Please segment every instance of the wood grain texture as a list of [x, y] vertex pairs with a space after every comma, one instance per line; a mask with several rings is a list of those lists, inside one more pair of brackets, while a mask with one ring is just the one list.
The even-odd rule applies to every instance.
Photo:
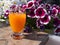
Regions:
[[[35, 35], [32, 33], [30, 35], [29, 33], [24, 33], [25, 34], [25, 38], [21, 40], [15, 40], [11, 37], [12, 31], [11, 31], [11, 28], [9, 26], [8, 27], [2, 27], [2, 28], [0, 28], [0, 45], [42, 45], [42, 44], [45, 44], [47, 41], [48, 40], [48, 36], [47, 33], [44, 32], [37, 32]], [[4, 40], [6, 40], [5, 43]], [[2, 42], [3, 41], [3, 42]], [[6, 44], [7, 43], [7, 44]]]

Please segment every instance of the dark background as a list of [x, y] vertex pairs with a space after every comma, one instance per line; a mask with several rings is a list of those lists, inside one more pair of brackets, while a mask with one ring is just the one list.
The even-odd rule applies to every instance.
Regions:
[[60, 0], [42, 0], [43, 3], [47, 3], [54, 4], [60, 5]]

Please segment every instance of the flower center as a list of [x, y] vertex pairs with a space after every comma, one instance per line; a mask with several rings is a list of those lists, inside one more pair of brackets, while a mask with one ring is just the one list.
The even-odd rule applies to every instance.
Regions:
[[42, 14], [42, 13], [41, 9], [38, 13], [41, 14]]

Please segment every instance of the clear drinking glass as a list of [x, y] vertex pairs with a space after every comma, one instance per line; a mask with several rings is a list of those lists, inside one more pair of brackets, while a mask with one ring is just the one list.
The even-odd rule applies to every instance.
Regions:
[[9, 14], [9, 19], [10, 25], [12, 29], [13, 32], [12, 37], [15, 39], [22, 39], [23, 35], [22, 37], [22, 32], [24, 28], [26, 21], [26, 14], [24, 13], [19, 13], [17, 12], [13, 13], [13, 12]]

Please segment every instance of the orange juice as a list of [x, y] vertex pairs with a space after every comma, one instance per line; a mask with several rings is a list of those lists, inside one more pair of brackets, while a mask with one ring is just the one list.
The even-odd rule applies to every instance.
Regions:
[[18, 33], [22, 31], [23, 31], [24, 25], [25, 27], [26, 18], [26, 14], [24, 13], [19, 13], [15, 12], [17, 13], [10, 13], [9, 16], [9, 20], [11, 27], [13, 31], [14, 32]]

